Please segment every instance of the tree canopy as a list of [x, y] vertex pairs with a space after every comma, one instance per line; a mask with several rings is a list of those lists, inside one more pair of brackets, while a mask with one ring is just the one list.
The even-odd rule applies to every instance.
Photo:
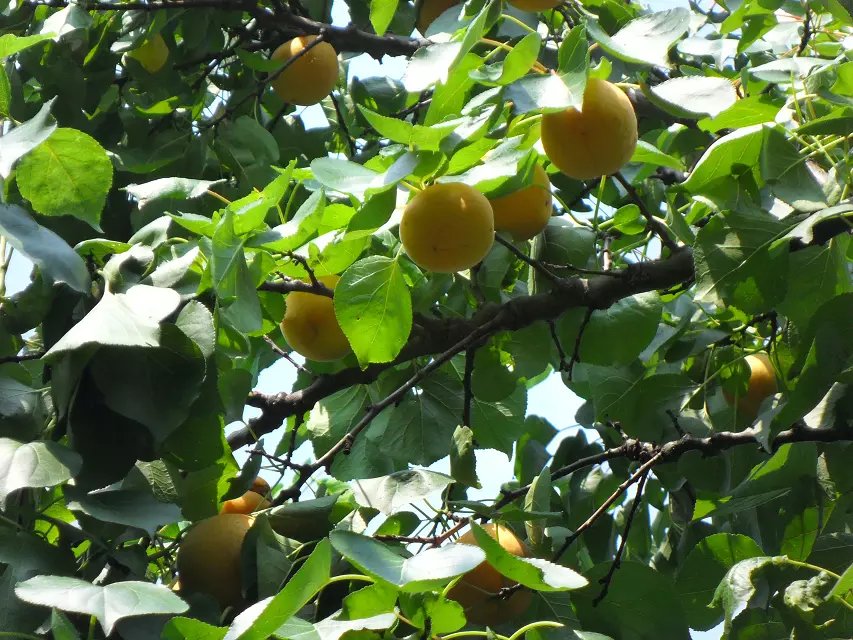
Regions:
[[[15, 0], [0, 14], [0, 179], [0, 638], [219, 640], [557, 639], [680, 640], [719, 626], [725, 638], [853, 638], [853, 247], [853, 22], [849, 0], [730, 0], [651, 10], [634, 1], [360, 0]], [[528, 391], [554, 374], [584, 403], [558, 426], [528, 411]], [[477, 450], [504, 452], [514, 478], [488, 500], [469, 495], [489, 470], [477, 464]], [[256, 390], [260, 373], [284, 358], [296, 372], [294, 386], [269, 394]], [[34, 264], [27, 287], [6, 295], [6, 270], [21, 255]], [[406, 66], [402, 78], [355, 73], [364, 55]], [[449, 457], [449, 475], [428, 467]]]

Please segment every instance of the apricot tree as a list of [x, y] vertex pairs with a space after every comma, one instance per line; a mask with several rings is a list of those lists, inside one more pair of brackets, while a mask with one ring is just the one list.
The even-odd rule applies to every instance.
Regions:
[[[752, 0], [675, 3], [660, 11], [616, 0], [426, 0], [17, 0], [0, 14], [0, 178], [0, 638], [243, 639], [689, 639], [692, 631], [712, 631], [703, 638], [853, 638], [853, 293], [851, 289], [853, 30], [849, 0]], [[548, 421], [532, 398], [542, 384], [555, 392]]]

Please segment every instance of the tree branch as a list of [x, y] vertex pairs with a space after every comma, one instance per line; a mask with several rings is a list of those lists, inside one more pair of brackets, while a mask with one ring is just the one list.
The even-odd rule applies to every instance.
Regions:
[[[530, 296], [519, 296], [501, 305], [488, 303], [469, 318], [454, 318], [438, 319], [420, 316], [408, 342], [396, 359], [389, 363], [373, 364], [364, 369], [351, 368], [318, 377], [303, 389], [269, 395], [253, 394], [247, 403], [262, 410], [262, 415], [250, 420], [246, 427], [231, 434], [228, 439], [231, 449], [237, 449], [278, 428], [288, 416], [310, 410], [318, 401], [352, 385], [372, 383], [386, 369], [420, 357], [441, 353], [487, 325], [490, 329], [481, 338], [503, 331], [520, 329], [536, 322], [555, 319], [570, 309], [578, 307], [606, 309], [620, 299], [639, 293], [670, 287], [693, 277], [693, 262], [691, 249], [683, 248], [667, 259], [634, 264], [610, 275], [566, 281], [565, 285], [554, 291]], [[263, 290], [274, 290], [266, 283]]]

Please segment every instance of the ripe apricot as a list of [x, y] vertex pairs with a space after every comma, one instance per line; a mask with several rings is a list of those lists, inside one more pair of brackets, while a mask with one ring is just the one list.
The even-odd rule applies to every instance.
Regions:
[[199, 521], [186, 534], [181, 541], [177, 559], [177, 567], [182, 591], [207, 593], [217, 600], [221, 607], [236, 606], [242, 602], [242, 578], [240, 554], [244, 539], [254, 519], [246, 514], [221, 514]]
[[[311, 360], [320, 361], [331, 361], [339, 359], [350, 353], [351, 347], [340, 327], [334, 312], [333, 300], [325, 296], [307, 292], [292, 292], [287, 295], [285, 315], [281, 323], [281, 329], [289, 345], [300, 354]], [[335, 288], [340, 278], [335, 275], [318, 277], [318, 280], [331, 289]]]
[[[320, 42], [312, 47], [290, 64], [272, 80], [271, 85], [274, 90], [284, 102], [304, 106], [316, 104], [329, 94], [338, 81], [338, 62], [336, 50], [328, 42]], [[284, 62], [299, 54], [318, 38], [313, 34], [294, 38], [282, 44], [273, 52], [271, 59]]]
[[220, 513], [249, 514], [261, 510], [271, 507], [271, 503], [264, 497], [260, 494], [250, 490], [246, 492], [240, 497], [225, 501], [220, 509]]
[[149, 73], [153, 74], [160, 70], [165, 64], [169, 55], [169, 50], [161, 34], [157, 33], [143, 44], [139, 47], [128, 53], [128, 57], [135, 59]]
[[400, 224], [400, 239], [409, 257], [422, 268], [435, 272], [451, 273], [467, 269], [477, 264], [487, 255], [494, 241], [494, 216], [491, 205], [486, 197], [474, 188], [462, 183], [434, 183], [416, 195], [405, 207]]
[[542, 11], [554, 8], [563, 0], [509, 0], [511, 5], [523, 11]]
[[[778, 388], [775, 373], [769, 357], [766, 353], [759, 353], [746, 356], [745, 361], [750, 370], [750, 376], [746, 393], [737, 398], [737, 407], [739, 412], [748, 418], [755, 418], [764, 399], [777, 392]], [[724, 391], [724, 395], [730, 404], [734, 401], [734, 396]]]
[[587, 83], [583, 98], [582, 111], [572, 108], [560, 112], [543, 114], [541, 125], [541, 140], [547, 156], [565, 175], [580, 180], [586, 180], [614, 173], [630, 160], [637, 143], [637, 119], [630, 100], [619, 88], [605, 80], [590, 78]]
[[270, 486], [264, 478], [260, 477], [256, 477], [252, 484], [250, 490], [263, 496], [269, 495], [270, 491]]
[[510, 232], [516, 240], [526, 240], [535, 236], [547, 225], [552, 212], [552, 196], [550, 188], [551, 184], [547, 174], [540, 164], [536, 164], [533, 173], [532, 184], [507, 195], [490, 200], [493, 211], [496, 230]]
[[[530, 605], [532, 598], [531, 591], [524, 589], [516, 590], [507, 598], [496, 597], [502, 588], [513, 586], [514, 583], [502, 575], [491, 565], [485, 561], [464, 575], [450, 591], [448, 597], [458, 602], [464, 608], [466, 617], [469, 623], [493, 626], [507, 622], [523, 614]], [[492, 538], [498, 541], [506, 551], [520, 557], [526, 557], [526, 551], [522, 542], [507, 527], [490, 524], [483, 527]], [[477, 545], [473, 533], [469, 531], [458, 539], [457, 543]]]
[[460, 4], [462, 0], [423, 0], [419, 9], [417, 21], [417, 28], [423, 35], [428, 28], [441, 14], [452, 6]]

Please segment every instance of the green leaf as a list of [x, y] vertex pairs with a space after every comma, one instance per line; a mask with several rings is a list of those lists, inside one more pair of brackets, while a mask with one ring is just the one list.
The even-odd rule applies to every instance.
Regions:
[[146, 531], [150, 536], [163, 525], [180, 520], [180, 511], [177, 505], [159, 501], [149, 491], [131, 490], [103, 490], [85, 494], [69, 491], [68, 508], [72, 511], [78, 511], [104, 522], [111, 522], [129, 526]]
[[333, 547], [356, 567], [367, 575], [388, 583], [408, 592], [428, 591], [444, 586], [454, 577], [467, 572], [479, 565], [486, 557], [480, 549], [471, 545], [449, 545], [425, 550], [409, 558], [405, 558], [392, 551], [390, 547], [367, 536], [348, 531], [336, 530], [330, 536]]
[[98, 230], [102, 211], [113, 180], [113, 167], [102, 146], [91, 136], [75, 129], [59, 128], [20, 162], [17, 172], [17, 182], [22, 195], [31, 202], [37, 212], [50, 216], [69, 215], [83, 220]]
[[772, 123], [781, 107], [772, 96], [762, 94], [757, 96], [750, 96], [738, 100], [730, 107], [712, 118], [706, 118], [699, 121], [698, 126], [707, 131], [714, 133], [723, 129], [739, 129], [765, 123]]
[[317, 545], [298, 570], [275, 596], [259, 602], [238, 615], [232, 623], [224, 640], [265, 640], [315, 596], [318, 591], [329, 581], [331, 567], [331, 547], [327, 539], [323, 539]]
[[[526, 512], [545, 512], [550, 511], [552, 490], [551, 477], [551, 469], [546, 466], [531, 484], [524, 500], [523, 507]], [[545, 526], [545, 520], [525, 520], [525, 528], [531, 544], [536, 548], [544, 542]]]
[[[336, 393], [322, 400], [313, 407], [306, 421], [306, 427], [311, 438], [315, 453], [319, 456], [326, 452], [348, 433], [364, 415], [372, 400], [368, 389], [363, 386], [354, 386]], [[330, 469], [335, 478], [342, 480], [386, 475], [400, 468], [400, 464], [394, 461], [371, 436], [375, 433], [380, 433], [389, 420], [391, 412], [382, 412], [355, 441], [349, 455], [345, 456], [336, 456]]]
[[827, 206], [824, 193], [814, 174], [808, 168], [799, 151], [781, 129], [766, 127], [765, 131], [764, 144], [760, 159], [763, 178], [769, 185], [776, 196], [799, 211], [810, 212], [823, 209]]
[[516, 43], [502, 62], [475, 69], [470, 72], [470, 77], [479, 82], [488, 86], [500, 86], [508, 84], [526, 75], [538, 58], [541, 45], [541, 37], [536, 33], [529, 33]]
[[351, 161], [335, 158], [320, 158], [312, 161], [311, 168], [316, 179], [322, 184], [329, 189], [353, 195], [362, 202], [366, 196], [384, 191], [394, 186], [414, 170], [418, 162], [417, 157], [412, 153], [406, 153], [399, 157], [385, 173], [379, 173]]
[[637, 235], [643, 232], [646, 228], [646, 221], [641, 215], [639, 207], [633, 203], [620, 207], [613, 216], [614, 227], [626, 235]]
[[450, 467], [451, 475], [454, 481], [471, 487], [480, 488], [480, 483], [476, 471], [476, 464], [473, 432], [469, 427], [459, 425], [454, 432], [450, 453]]
[[639, 140], [631, 160], [632, 163], [644, 163], [672, 168], [679, 170], [684, 170], [684, 164], [680, 159], [662, 152], [654, 146], [647, 142]]
[[[50, 112], [55, 100], [50, 100], [44, 104], [36, 115], [29, 120], [17, 126], [3, 136], [0, 146], [0, 177], [7, 179], [11, 173], [12, 168], [16, 162], [41, 144], [51, 136], [57, 128]], [[16, 37], [5, 33], [0, 40], [10, 37]]]
[[309, 500], [305, 500], [295, 503], [288, 503], [272, 509], [267, 516], [274, 531], [289, 538], [301, 541], [308, 541], [315, 540], [328, 534], [335, 524], [348, 513], [352, 506], [338, 504], [340, 495], [336, 494]]
[[690, 11], [682, 7], [671, 9], [642, 16], [631, 21], [613, 36], [609, 36], [596, 21], [587, 21], [587, 28], [592, 36], [606, 52], [626, 62], [643, 65], [669, 67], [669, 50], [688, 30], [690, 19]]
[[106, 405], [114, 411], [146, 426], [158, 442], [162, 442], [189, 417], [192, 405], [199, 396], [205, 373], [205, 363], [197, 345], [173, 325], [163, 325], [161, 329], [158, 347], [150, 349], [103, 349], [92, 358], [90, 370], [95, 382], [104, 395]]
[[70, 329], [43, 357], [47, 360], [53, 359], [58, 355], [93, 345], [124, 347], [157, 347], [160, 343], [160, 322], [172, 313], [180, 303], [180, 297], [174, 290], [157, 288], [144, 285], [134, 285], [126, 293], [112, 294], [107, 292], [93, 309], [79, 322]]
[[[590, 586], [572, 594], [572, 600], [576, 607], [578, 617], [584, 628], [594, 628], [615, 638], [632, 638], [636, 640], [690, 640], [690, 634], [687, 622], [672, 581], [664, 575], [643, 564], [632, 561], [623, 561], [610, 582], [606, 597], [600, 602], [594, 602], [601, 589], [599, 580], [609, 573], [611, 562], [607, 561], [597, 565], [586, 574]], [[666, 612], [660, 615], [650, 615], [651, 612]]]
[[337, 614], [319, 621], [313, 625], [321, 640], [337, 640], [349, 633], [364, 630], [385, 630], [393, 626], [398, 621], [394, 612], [388, 612], [361, 619], [346, 619]]
[[412, 324], [412, 314], [411, 297], [398, 260], [380, 256], [371, 256], [355, 263], [345, 271], [338, 285], [334, 299], [335, 314], [362, 367], [372, 363], [381, 363], [393, 361], [407, 342]]
[[185, 612], [189, 608], [187, 604], [165, 586], [133, 581], [119, 582], [103, 586], [97, 586], [80, 579], [56, 576], [37, 576], [19, 584], [14, 590], [17, 597], [29, 603], [94, 616], [99, 620], [105, 634], [109, 635], [119, 620], [127, 617], [157, 614], [173, 614]]
[[760, 211], [739, 213], [731, 212], [724, 217], [715, 215], [697, 234], [694, 254], [697, 284], [696, 299], [724, 306], [733, 305], [747, 313], [758, 313], [772, 307], [784, 297], [787, 288], [788, 262], [786, 252], [770, 252], [771, 242], [784, 233], [786, 226], [767, 213]]
[[55, 282], [64, 283], [76, 291], [85, 292], [89, 289], [90, 277], [84, 261], [59, 235], [35, 222], [26, 210], [16, 205], [0, 204], [0, 234], [7, 238], [10, 245], [37, 265], [43, 274]]
[[173, 178], [162, 178], [141, 184], [129, 184], [124, 190], [138, 201], [140, 208], [153, 201], [160, 199], [174, 199], [185, 200], [199, 198], [207, 194], [208, 190], [214, 185], [221, 184], [224, 180], [209, 181], [175, 177]]
[[427, 498], [438, 491], [442, 490], [453, 482], [453, 478], [441, 473], [424, 469], [407, 469], [382, 477], [357, 480], [351, 484], [355, 498], [360, 505], [374, 508], [387, 515], [394, 513], [413, 503]]
[[175, 617], [167, 621], [162, 631], [161, 640], [222, 640], [227, 632], [227, 629], [213, 626], [196, 619], [181, 617]]
[[41, 488], [59, 485], [72, 478], [78, 471], [81, 465], [81, 460], [78, 454], [57, 443], [48, 441], [24, 443], [7, 438], [0, 438], [0, 501], [4, 506], [10, 493], [22, 488]]
[[671, 79], [650, 88], [651, 96], [668, 112], [678, 116], [695, 117], [704, 115], [715, 116], [723, 112], [735, 104], [738, 99], [737, 93], [731, 82], [724, 78], [720, 78], [700, 76], [687, 76]]
[[712, 604], [716, 606], [722, 605], [725, 616], [724, 622], [726, 633], [731, 627], [733, 619], [747, 609], [765, 607], [763, 593], [767, 587], [766, 580], [766, 573], [775, 565], [783, 563], [787, 560], [783, 557], [778, 558], [762, 556], [742, 560], [730, 568], [716, 590]]
[[0, 36], [0, 59], [4, 59], [30, 47], [52, 39], [55, 34], [49, 33], [45, 33], [36, 35], [22, 36], [18, 36], [11, 33], [7, 33]]
[[849, 598], [850, 591], [853, 591], [853, 565], [850, 565], [840, 577], [835, 584], [828, 597], [832, 597]]
[[506, 100], [513, 102], [515, 110], [519, 113], [525, 113], [533, 111], [544, 112], [560, 111], [582, 105], [585, 85], [585, 78], [583, 84], [577, 82], [574, 75], [548, 75], [528, 76], [520, 79], [507, 86], [504, 93]]
[[781, 58], [748, 69], [748, 73], [759, 80], [779, 84], [787, 84], [803, 78], [816, 69], [828, 65], [831, 61], [818, 58], [802, 57], [793, 57], [791, 58]]
[[752, 171], [758, 162], [763, 142], [763, 131], [761, 126], [753, 126], [739, 129], [719, 139], [710, 145], [694, 167], [689, 176], [682, 186], [689, 191], [696, 194], [706, 193], [709, 187], [719, 180], [730, 181], [733, 175], [738, 175], [745, 171]]
[[719, 607], [713, 608], [709, 606], [714, 597], [717, 586], [731, 567], [745, 559], [764, 555], [760, 547], [748, 536], [736, 534], [720, 533], [704, 538], [691, 550], [680, 569], [675, 583], [688, 622], [692, 628], [700, 630], [709, 630], [722, 620], [723, 614]]
[[370, 20], [375, 32], [380, 35], [385, 33], [394, 17], [398, 4], [398, 0], [370, 0]]
[[[571, 569], [539, 558], [524, 558], [516, 556], [506, 550], [480, 526], [472, 522], [472, 530], [478, 546], [485, 552], [488, 563], [503, 575], [525, 586], [535, 590], [548, 592], [580, 589], [587, 585], [587, 580], [582, 576]], [[463, 544], [459, 544], [455, 546], [470, 546]]]

